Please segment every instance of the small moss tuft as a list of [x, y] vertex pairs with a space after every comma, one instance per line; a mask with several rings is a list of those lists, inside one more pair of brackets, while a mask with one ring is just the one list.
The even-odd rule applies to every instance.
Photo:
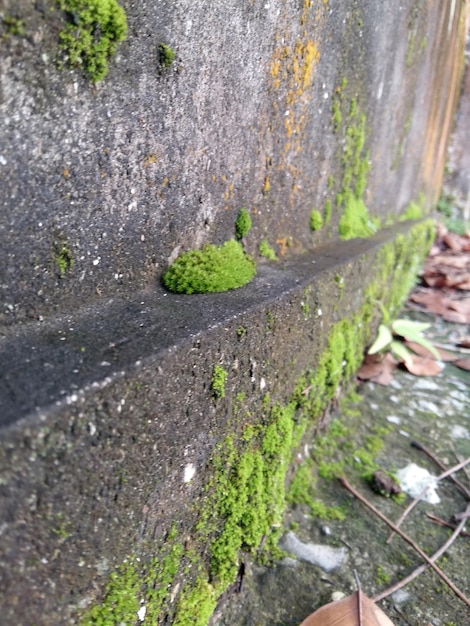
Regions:
[[319, 211], [315, 209], [311, 211], [310, 218], [310, 227], [312, 231], [320, 230], [322, 228], [323, 224], [323, 218], [320, 212]]
[[169, 68], [173, 63], [175, 59], [176, 54], [172, 48], [164, 43], [160, 43], [158, 47], [158, 51], [159, 61], [161, 65], [164, 69]]
[[274, 249], [271, 247], [266, 239], [265, 239], [263, 240], [262, 240], [259, 246], [259, 252], [261, 256], [266, 258], [270, 260], [277, 260], [277, 256], [275, 253]]
[[211, 383], [211, 390], [213, 398], [217, 400], [225, 397], [225, 386], [227, 381], [228, 375], [227, 371], [219, 365], [215, 365], [213, 371]]
[[252, 221], [251, 217], [249, 213], [245, 208], [241, 208], [238, 214], [235, 224], [235, 231], [236, 237], [239, 241], [244, 238], [250, 230], [252, 226]]
[[240, 287], [252, 280], [256, 272], [256, 267], [254, 261], [246, 255], [240, 243], [233, 240], [229, 240], [219, 247], [209, 243], [200, 250], [194, 250], [186, 252], [180, 255], [163, 276], [163, 283], [170, 291], [189, 294], [194, 293], [222, 292]]
[[58, 0], [59, 7], [68, 14], [69, 21], [59, 35], [61, 49], [65, 52], [67, 64], [71, 67], [82, 68], [91, 79], [95, 82], [102, 80], [108, 72], [108, 60], [115, 54], [118, 43], [124, 40], [127, 34], [127, 23], [125, 11], [116, 0]]

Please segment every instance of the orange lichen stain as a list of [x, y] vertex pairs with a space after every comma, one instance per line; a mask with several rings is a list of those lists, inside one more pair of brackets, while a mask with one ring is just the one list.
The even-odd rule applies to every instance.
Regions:
[[284, 256], [285, 256], [288, 251], [288, 249], [292, 247], [293, 243], [293, 239], [292, 236], [285, 236], [280, 238], [279, 237], [276, 241], [276, 245], [277, 243], [279, 247], [279, 255]]
[[224, 193], [224, 200], [227, 202], [234, 194], [234, 184], [232, 183], [230, 183], [227, 187]]
[[65, 179], [69, 178], [70, 172], [68, 168], [64, 168], [62, 174]]
[[170, 182], [168, 177], [165, 177], [162, 182], [161, 185], [162, 188], [164, 188], [168, 186], [169, 182]]
[[263, 195], [267, 195], [269, 193], [271, 186], [269, 174], [265, 176], [263, 187], [262, 190]]
[[155, 154], [151, 154], [145, 157], [144, 156], [143, 164], [144, 168], [146, 168], [151, 164], [152, 164], [156, 163], [157, 159], [157, 158]]

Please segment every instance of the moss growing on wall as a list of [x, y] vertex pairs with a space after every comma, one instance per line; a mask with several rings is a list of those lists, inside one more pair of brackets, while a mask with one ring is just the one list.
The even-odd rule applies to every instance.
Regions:
[[237, 239], [240, 240], [244, 238], [248, 233], [252, 226], [252, 220], [250, 214], [245, 208], [241, 208], [239, 212], [235, 224], [235, 234]]
[[224, 368], [219, 365], [215, 365], [213, 370], [211, 382], [211, 391], [213, 398], [217, 400], [225, 397], [225, 387], [228, 376], [227, 372]]
[[277, 256], [274, 250], [270, 245], [266, 239], [265, 239], [263, 240], [262, 240], [259, 246], [259, 251], [260, 255], [270, 260], [277, 260]]
[[126, 39], [127, 29], [126, 13], [116, 0], [58, 0], [59, 7], [67, 14], [68, 22], [59, 35], [61, 47], [66, 57], [66, 64], [72, 68], [81, 68], [95, 82], [102, 80], [108, 72], [108, 61], [115, 54], [118, 43]]
[[164, 284], [170, 291], [189, 294], [196, 293], [222, 292], [240, 287], [252, 280], [256, 272], [255, 262], [245, 253], [241, 244], [234, 240], [229, 240], [219, 247], [209, 243], [200, 250], [194, 250], [186, 252], [179, 256], [166, 272], [163, 277]]
[[310, 226], [311, 230], [315, 231], [321, 229], [323, 225], [323, 218], [321, 214], [318, 210], [312, 210], [310, 216]]
[[159, 61], [161, 65], [164, 69], [171, 67], [175, 59], [176, 54], [172, 48], [166, 44], [160, 43], [158, 47], [158, 51]]
[[[352, 317], [339, 320], [330, 328], [327, 345], [312, 371], [308, 371], [299, 379], [286, 404], [272, 403], [268, 396], [257, 404], [257, 414], [243, 421], [244, 425], [240, 431], [240, 421], [235, 415], [225, 438], [213, 451], [204, 495], [197, 504], [199, 520], [183, 550], [181, 536], [174, 532], [167, 537], [162, 547], [163, 552], [141, 568], [145, 571], [137, 578], [136, 563], [126, 565], [111, 578], [103, 606], [92, 608], [83, 623], [88, 625], [110, 626], [121, 622], [134, 623], [141, 598], [157, 623], [157, 614], [164, 606], [169, 622], [183, 626], [206, 626], [218, 598], [236, 578], [242, 551], [255, 552], [264, 538], [268, 538], [264, 545], [274, 547], [277, 537], [275, 528], [280, 526], [288, 497], [309, 498], [308, 477], [305, 470], [298, 480], [293, 496], [286, 493], [286, 476], [294, 455], [306, 430], [313, 427], [316, 419], [335, 396], [338, 385], [345, 386], [361, 362], [363, 351], [373, 331], [371, 321], [376, 314], [376, 300], [380, 301], [394, 314], [405, 298], [415, 277], [422, 259], [431, 244], [434, 232], [432, 221], [412, 227], [410, 233], [383, 247], [375, 259], [376, 275], [365, 290], [361, 309]], [[324, 476], [336, 476], [344, 465], [329, 458], [334, 440], [340, 438], [347, 447], [350, 438], [343, 425], [333, 423], [332, 432], [319, 442], [315, 467]], [[361, 468], [365, 471], [373, 467], [373, 459], [381, 439], [372, 433], [360, 454]], [[183, 581], [175, 608], [170, 606], [168, 599], [175, 588], [176, 581]], [[334, 515], [339, 512], [322, 508], [322, 503], [308, 500], [318, 514]], [[154, 599], [155, 589], [161, 589], [167, 600]], [[164, 565], [164, 554], [176, 554]], [[355, 460], [349, 448], [348, 458]], [[156, 601], [158, 611], [151, 608]], [[189, 537], [186, 528], [183, 537]]]

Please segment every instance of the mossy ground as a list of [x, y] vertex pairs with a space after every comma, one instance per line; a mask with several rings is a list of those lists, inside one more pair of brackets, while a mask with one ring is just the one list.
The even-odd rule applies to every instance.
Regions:
[[[274, 402], [266, 395], [256, 414], [243, 412], [243, 403], [236, 403], [237, 408], [230, 417], [227, 436], [213, 451], [204, 495], [197, 504], [199, 520], [184, 548], [179, 529], [175, 526], [158, 553], [147, 565], [126, 564], [110, 579], [103, 605], [92, 609], [84, 619], [84, 624], [106, 626], [124, 621], [133, 623], [141, 600], [152, 614], [156, 623], [168, 619], [181, 626], [192, 624], [206, 626], [217, 599], [236, 579], [242, 554], [247, 553], [259, 559], [275, 554], [277, 537], [287, 503], [304, 493], [307, 505], [331, 517], [341, 517], [341, 507], [337, 510], [324, 500], [317, 503], [305, 485], [305, 475], [288, 493], [286, 479], [294, 454], [306, 432], [312, 429], [324, 410], [335, 400], [338, 388], [346, 386], [361, 362], [364, 347], [370, 339], [370, 321], [376, 317], [375, 304], [377, 298], [394, 313], [402, 302], [414, 280], [420, 262], [432, 239], [432, 225], [421, 224], [382, 249], [377, 260], [377, 271], [368, 288], [361, 309], [351, 318], [344, 318], [333, 325], [329, 333], [327, 347], [315, 365], [300, 378], [286, 404]], [[325, 451], [312, 461], [323, 475], [336, 475], [346, 461], [356, 463], [356, 456], [362, 471], [371, 471], [380, 441], [380, 433], [371, 434], [364, 447], [349, 448], [351, 438], [346, 431], [336, 435], [342, 437], [349, 452], [334, 462], [326, 461], [327, 439], [317, 450]], [[178, 598], [172, 606], [168, 599], [180, 580]], [[154, 598], [156, 592], [160, 594], [158, 601]]]

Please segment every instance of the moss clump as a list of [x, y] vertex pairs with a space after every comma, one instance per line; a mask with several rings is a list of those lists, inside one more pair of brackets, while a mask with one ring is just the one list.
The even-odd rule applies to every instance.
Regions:
[[160, 43], [158, 47], [158, 51], [159, 61], [161, 65], [164, 69], [169, 68], [173, 63], [175, 59], [176, 54], [172, 48], [164, 43]]
[[66, 61], [69, 66], [82, 68], [91, 79], [95, 82], [102, 80], [108, 72], [108, 60], [115, 54], [118, 43], [126, 39], [127, 29], [126, 13], [116, 0], [58, 0], [60, 8], [66, 12], [69, 18], [69, 22], [59, 35], [61, 48], [66, 54]]
[[423, 216], [423, 208], [418, 204], [412, 201], [409, 204], [403, 215], [400, 217], [400, 221], [403, 221], [419, 219]]
[[270, 260], [277, 260], [277, 256], [275, 253], [274, 249], [271, 247], [266, 239], [265, 239], [263, 240], [262, 240], [259, 246], [259, 252], [261, 256], [266, 258]]
[[323, 218], [321, 214], [318, 210], [312, 210], [310, 216], [310, 227], [312, 231], [320, 230], [322, 228], [323, 224]]
[[227, 371], [219, 365], [215, 365], [213, 371], [211, 382], [211, 390], [213, 398], [217, 400], [225, 397], [225, 387], [228, 376]]
[[246, 284], [255, 276], [256, 268], [254, 261], [246, 255], [240, 243], [232, 239], [219, 246], [208, 244], [201, 249], [186, 252], [179, 256], [166, 272], [163, 277], [164, 284], [170, 291], [189, 294], [196, 293], [222, 292], [240, 287]]
[[238, 214], [235, 224], [235, 231], [236, 237], [239, 241], [244, 238], [250, 230], [252, 226], [252, 221], [251, 217], [249, 213], [245, 208], [241, 208]]
[[73, 268], [74, 260], [71, 251], [65, 242], [55, 242], [54, 247], [54, 260], [57, 266], [59, 275], [60, 278], [64, 278], [67, 273]]
[[6, 29], [6, 36], [24, 36], [26, 33], [24, 26], [23, 20], [10, 15], [6, 15], [2, 20], [2, 22]]

